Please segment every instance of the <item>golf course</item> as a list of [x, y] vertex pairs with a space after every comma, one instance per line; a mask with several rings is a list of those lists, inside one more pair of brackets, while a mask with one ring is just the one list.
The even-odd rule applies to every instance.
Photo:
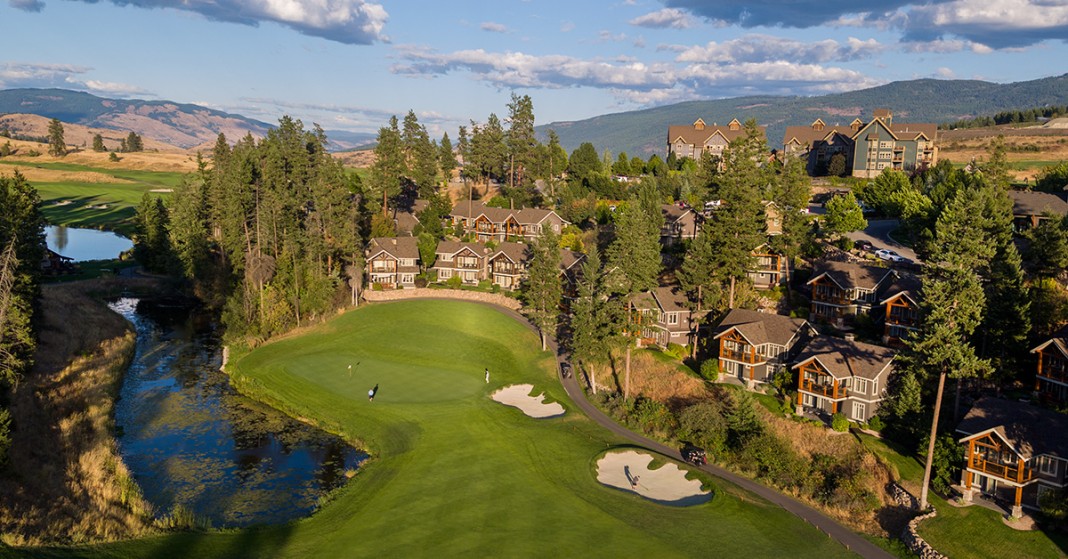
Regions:
[[[414, 300], [366, 305], [243, 354], [234, 353], [227, 369], [239, 390], [339, 434], [371, 454], [371, 459], [311, 517], [290, 523], [235, 531], [183, 532], [97, 546], [66, 548], [2, 549], [0, 555], [23, 557], [533, 557], [537, 556], [656, 557], [726, 556], [734, 553], [757, 557], [846, 557], [850, 552], [791, 514], [725, 482], [689, 473], [714, 495], [708, 502], [686, 507], [667, 506], [597, 482], [597, 463], [609, 450], [628, 450], [627, 446], [583, 415], [570, 400], [557, 380], [555, 356], [541, 351], [537, 335], [513, 316], [491, 306], [458, 301]], [[532, 394], [563, 405], [564, 414], [538, 420], [490, 398], [494, 392], [517, 383], [533, 385]], [[669, 461], [660, 456], [649, 466], [655, 470]], [[379, 386], [372, 403], [367, 390]]]

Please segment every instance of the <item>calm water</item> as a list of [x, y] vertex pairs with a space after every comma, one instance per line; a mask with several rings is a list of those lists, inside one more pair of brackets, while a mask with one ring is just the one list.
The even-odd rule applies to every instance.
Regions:
[[229, 384], [228, 376], [220, 372], [221, 350], [211, 319], [202, 313], [122, 299], [109, 305], [137, 328], [136, 355], [124, 379], [115, 413], [121, 452], [147, 498], [161, 516], [178, 504], [211, 521], [213, 527], [238, 527], [261, 523], [277, 523], [308, 515], [316, 506], [320, 495], [345, 483], [347, 470], [354, 470], [367, 456], [336, 437], [313, 428], [238, 394]]
[[48, 226], [45, 230], [47, 247], [57, 253], [71, 258], [75, 261], [104, 260], [117, 258], [124, 251], [132, 248], [133, 244], [131, 240], [111, 232], [62, 226]]

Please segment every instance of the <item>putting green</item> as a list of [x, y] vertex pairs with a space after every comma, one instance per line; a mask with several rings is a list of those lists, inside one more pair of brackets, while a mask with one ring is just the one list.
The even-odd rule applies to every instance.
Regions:
[[[712, 501], [694, 507], [667, 507], [599, 484], [594, 461], [606, 450], [623, 443], [577, 411], [556, 379], [552, 354], [540, 351], [536, 334], [496, 308], [465, 302], [424, 300], [371, 305], [347, 313], [305, 333], [265, 345], [236, 360], [231, 369], [235, 385], [294, 414], [312, 419], [357, 441], [373, 455], [372, 460], [313, 517], [288, 524], [234, 532], [171, 535], [114, 544], [67, 549], [0, 550], [21, 556], [158, 557], [542, 557], [548, 555], [603, 557], [686, 557], [743, 553], [756, 557], [847, 557], [850, 552], [790, 514], [726, 483], [716, 484]], [[489, 394], [505, 385], [527, 383], [568, 410], [561, 418], [535, 419], [490, 399]], [[374, 403], [367, 402], [366, 391], [377, 383], [381, 387]], [[492, 374], [489, 384], [483, 377], [487, 366]]]

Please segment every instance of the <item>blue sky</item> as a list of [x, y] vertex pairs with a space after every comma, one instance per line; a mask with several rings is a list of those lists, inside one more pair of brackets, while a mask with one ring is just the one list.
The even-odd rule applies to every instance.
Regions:
[[691, 100], [762, 94], [816, 95], [917, 78], [979, 79], [1005, 83], [1068, 73], [1068, 0], [856, 0], [849, 2], [802, 0], [499, 0], [495, 1], [235, 0], [0, 0], [0, 21], [4, 47], [0, 52], [0, 89], [20, 87], [63, 87], [108, 97], [160, 99], [199, 104], [271, 122], [286, 114], [330, 128], [373, 133], [394, 114], [402, 116], [411, 108], [436, 136], [471, 120], [484, 121], [490, 112], [505, 116], [511, 91], [532, 96], [538, 124], [587, 118], [603, 114]]

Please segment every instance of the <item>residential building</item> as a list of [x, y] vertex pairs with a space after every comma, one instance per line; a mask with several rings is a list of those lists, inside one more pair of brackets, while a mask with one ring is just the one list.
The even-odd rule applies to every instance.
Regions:
[[783, 234], [782, 216], [781, 212], [777, 204], [772, 201], [763, 201], [765, 213], [765, 232], [769, 237]]
[[539, 236], [543, 228], [550, 228], [555, 234], [560, 234], [564, 226], [570, 224], [552, 210], [534, 208], [508, 209], [487, 206], [481, 202], [462, 201], [453, 208], [450, 217], [453, 224], [461, 224], [465, 233], [475, 234], [478, 241], [505, 241], [511, 238], [531, 240]]
[[881, 317], [883, 321], [883, 343], [889, 345], [897, 345], [919, 330], [920, 322], [920, 305], [922, 298], [920, 280], [914, 276], [903, 276], [898, 277], [894, 283], [887, 291], [887, 295], [879, 304], [884, 307], [884, 312]]
[[[691, 125], [669, 125], [667, 140], [667, 153], [669, 157], [672, 153], [678, 158], [686, 157], [698, 161], [705, 152], [717, 157], [722, 158], [731, 141], [745, 136], [744, 126], [737, 119], [733, 119], [725, 126], [715, 125], [709, 126], [700, 118]], [[766, 131], [764, 126], [759, 128], [762, 134]]]
[[893, 372], [894, 349], [855, 341], [850, 336], [845, 339], [819, 335], [807, 345], [792, 368], [798, 373], [797, 413], [802, 414], [806, 410], [824, 414], [843, 413], [847, 419], [858, 422], [865, 422], [878, 413], [880, 403], [885, 398], [888, 381]]
[[752, 251], [753, 265], [747, 274], [756, 289], [771, 289], [782, 285], [787, 277], [787, 267], [789, 263], [786, 257], [772, 249], [768, 243], [764, 243]]
[[967, 448], [961, 483], [965, 502], [971, 502], [977, 492], [1004, 503], [1011, 503], [1012, 517], [1021, 517], [1023, 507], [1038, 508], [1041, 497], [1048, 492], [1065, 489], [1068, 466], [1068, 416], [1027, 403], [987, 397], [977, 400], [955, 430], [963, 436], [958, 441]]
[[463, 284], [476, 285], [488, 277], [488, 258], [492, 251], [483, 244], [479, 243], [448, 241], [440, 241], [435, 252], [436, 258], [432, 268], [437, 274], [437, 280], [441, 282], [447, 281], [453, 277], [460, 277]]
[[417, 216], [421, 212], [426, 208], [429, 202], [427, 200], [417, 199], [409, 205], [393, 208], [393, 218], [395, 231], [399, 235], [413, 235], [415, 228], [420, 222]]
[[853, 177], [874, 178], [888, 168], [909, 172], [922, 167], [934, 165], [937, 161], [937, 150], [936, 143], [937, 125], [932, 123], [893, 123], [893, 113], [887, 109], [876, 109], [871, 120], [866, 123], [856, 118], [847, 126], [827, 126], [823, 119], [818, 119], [808, 126], [788, 126], [783, 141], [784, 153], [806, 159], [810, 174], [825, 174], [833, 156], [840, 154], [845, 157], [846, 169]]
[[806, 320], [786, 316], [743, 309], [733, 309], [725, 316], [716, 329], [712, 339], [719, 342], [718, 360], [720, 373], [745, 382], [752, 390], [757, 384], [767, 383], [779, 372], [816, 333]]
[[492, 283], [506, 290], [514, 290], [519, 288], [522, 279], [526, 277], [528, 261], [530, 257], [529, 246], [524, 244], [509, 242], [502, 242], [488, 258], [487, 262]]
[[697, 236], [699, 221], [699, 214], [688, 206], [682, 203], [666, 204], [661, 206], [664, 223], [661, 230], [660, 239], [662, 244], [668, 245], [681, 240], [692, 240]]
[[1068, 402], [1068, 341], [1067, 332], [1063, 330], [1058, 334], [1031, 350], [1037, 357], [1035, 391], [1044, 399], [1059, 403]]
[[677, 286], [661, 286], [649, 291], [636, 294], [631, 297], [628, 307], [628, 329], [632, 335], [637, 335], [640, 345], [655, 344], [665, 348], [670, 343], [688, 346], [692, 333], [692, 317], [685, 295]]
[[812, 277], [806, 284], [811, 287], [811, 309], [810, 320], [834, 321], [840, 325], [844, 318], [870, 312], [879, 302], [893, 284], [897, 276], [891, 269], [877, 266], [830, 261], [821, 263], [815, 269]]
[[582, 276], [582, 264], [585, 260], [585, 254], [566, 249], [560, 249], [560, 272], [563, 284], [564, 298], [569, 299], [577, 296], [577, 285]]
[[366, 254], [367, 277], [371, 285], [377, 285], [387, 289], [415, 286], [415, 277], [419, 272], [419, 256], [418, 243], [416, 237], [381, 237], [371, 239]]
[[1068, 213], [1068, 203], [1061, 196], [1046, 192], [1010, 190], [1009, 195], [1013, 202], [1013, 224], [1018, 231], [1032, 228], [1038, 226], [1042, 221], [1052, 217], [1060, 219]]

